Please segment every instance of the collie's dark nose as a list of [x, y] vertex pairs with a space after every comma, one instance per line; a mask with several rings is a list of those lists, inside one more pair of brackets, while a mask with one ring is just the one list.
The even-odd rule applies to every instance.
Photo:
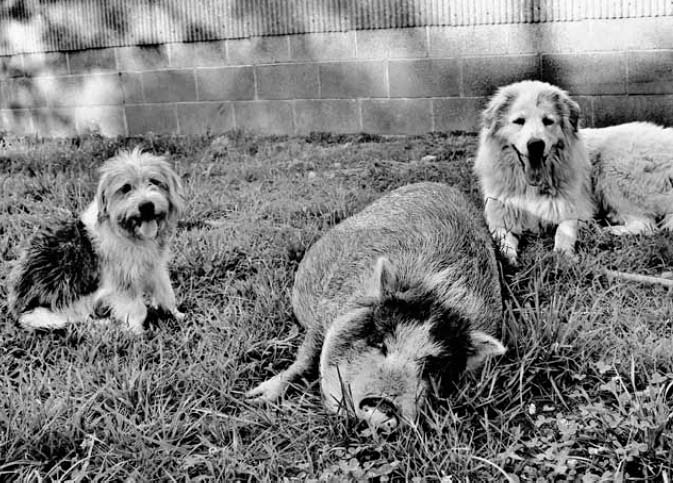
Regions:
[[528, 157], [532, 160], [540, 160], [543, 158], [545, 149], [545, 143], [543, 140], [535, 138], [531, 138], [527, 144]]

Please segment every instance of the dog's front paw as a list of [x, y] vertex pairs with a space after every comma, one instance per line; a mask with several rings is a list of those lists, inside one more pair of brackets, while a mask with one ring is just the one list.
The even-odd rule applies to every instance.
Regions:
[[133, 319], [129, 318], [127, 321], [127, 328], [129, 332], [135, 335], [140, 335], [144, 334], [145, 330], [144, 326], [145, 318], [141, 320]]
[[499, 248], [499, 251], [502, 257], [510, 266], [517, 267], [518, 265], [518, 254], [516, 249], [509, 245], [501, 244]]
[[499, 229], [494, 232], [493, 235], [497, 243], [502, 258], [506, 260], [508, 264], [515, 267], [518, 266], [518, 239], [516, 235], [503, 229]]
[[579, 257], [572, 246], [571, 247], [563, 246], [555, 246], [554, 251], [562, 256], [569, 261], [574, 262], [579, 262]]
[[513, 267], [517, 267], [518, 265], [518, 257], [516, 251], [510, 250], [508, 251], [501, 251], [502, 256], [506, 260], [509, 265]]
[[246, 393], [246, 398], [247, 398], [255, 402], [264, 403], [274, 402], [282, 397], [288, 388], [288, 383], [281, 373], [260, 384], [256, 387]]
[[174, 309], [170, 311], [171, 315], [175, 318], [176, 321], [181, 322], [185, 320], [186, 316], [186, 314], [182, 312], [177, 309]]

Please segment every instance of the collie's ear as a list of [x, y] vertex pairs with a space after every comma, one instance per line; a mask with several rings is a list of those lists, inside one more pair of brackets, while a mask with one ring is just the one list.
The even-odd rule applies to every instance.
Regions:
[[516, 96], [514, 92], [508, 91], [506, 87], [505, 88], [501, 88], [495, 93], [482, 113], [481, 119], [482, 123], [482, 127], [492, 132], [498, 129], [502, 126], [502, 122]]
[[568, 111], [568, 120], [570, 125], [575, 133], [579, 130], [579, 123], [581, 111], [579, 104], [573, 100], [567, 95], [564, 101], [565, 101]]
[[551, 95], [551, 99], [555, 106], [555, 108], [563, 120], [563, 122], [572, 133], [578, 133], [581, 110], [579, 104], [572, 99], [566, 91], [554, 87], [554, 90]]

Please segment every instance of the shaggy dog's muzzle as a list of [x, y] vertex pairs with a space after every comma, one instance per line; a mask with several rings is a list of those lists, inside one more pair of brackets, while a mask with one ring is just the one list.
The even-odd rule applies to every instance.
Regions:
[[150, 199], [146, 199], [139, 202], [131, 212], [122, 214], [118, 220], [118, 225], [131, 236], [141, 239], [154, 239], [164, 226], [166, 218], [168, 214], [167, 207], [167, 203], [163, 200], [154, 201]]

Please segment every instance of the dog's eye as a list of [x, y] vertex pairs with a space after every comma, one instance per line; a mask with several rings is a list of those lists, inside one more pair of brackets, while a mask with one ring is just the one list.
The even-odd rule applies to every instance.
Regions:
[[166, 185], [162, 182], [156, 179], [152, 178], [148, 180], [150, 184], [163, 189], [166, 188]]
[[525, 123], [525, 119], [522, 117], [518, 117], [511, 121], [515, 124], [520, 125], [524, 125]]
[[126, 183], [119, 188], [119, 193], [124, 194], [125, 194], [131, 191], [132, 188], [130, 184]]
[[542, 121], [544, 126], [549, 126], [553, 125], [555, 121], [554, 120], [553, 118], [545, 117]]

